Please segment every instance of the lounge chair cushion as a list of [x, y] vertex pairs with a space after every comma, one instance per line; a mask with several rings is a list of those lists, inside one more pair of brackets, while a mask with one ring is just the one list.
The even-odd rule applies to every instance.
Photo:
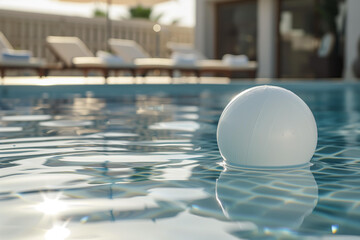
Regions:
[[109, 65], [124, 64], [124, 60], [120, 57], [112, 54], [105, 51], [97, 51], [96, 56], [101, 59], [107, 64]]
[[73, 59], [73, 65], [78, 68], [113, 68], [122, 69], [133, 68], [134, 66], [134, 64], [129, 64], [121, 62], [108, 62], [103, 59], [104, 58], [96, 57], [76, 57], [74, 58]]
[[115, 54], [120, 57], [126, 62], [130, 63], [134, 62], [135, 59], [144, 58], [148, 58], [150, 57], [148, 53], [138, 44], [136, 42], [132, 40], [118, 39], [109, 39], [108, 43], [111, 49], [114, 53]]
[[32, 56], [32, 55], [31, 51], [23, 50], [4, 49], [3, 49], [1, 51], [0, 49], [1, 54], [0, 57], [5, 61], [29, 61]]
[[176, 65], [183, 66], [181, 65], [188, 66], [195, 66], [198, 59], [197, 60], [197, 56], [192, 53], [187, 53], [175, 52], [172, 54], [172, 58], [173, 60], [175, 65]]
[[76, 57], [72, 59], [72, 65], [74, 65], [76, 67], [90, 68], [95, 67], [97, 68], [98, 66], [99, 68], [104, 67], [104, 68], [106, 67], [106, 63], [100, 58], [96, 57]]
[[60, 59], [65, 63], [67, 67], [72, 67], [73, 65], [73, 58], [80, 57], [95, 57], [92, 53], [80, 39], [76, 37], [70, 37], [52, 36], [48, 36], [46, 39], [47, 43], [49, 46]]
[[167, 47], [171, 50], [172, 54], [172, 58], [174, 58], [174, 54], [189, 54], [195, 57], [197, 61], [198, 60], [203, 60], [207, 58], [203, 55], [203, 54], [193, 47], [193, 45], [184, 43], [167, 42]]
[[7, 68], [37, 68], [44, 67], [46, 63], [45, 60], [37, 58], [33, 58], [32, 56], [32, 52], [31, 51], [23, 50], [14, 50], [13, 47], [2, 32], [0, 32], [0, 67]]
[[248, 64], [244, 65], [236, 66], [238, 65], [231, 65], [223, 64], [225, 63], [221, 60], [200, 60], [199, 62], [198, 60], [198, 65], [199, 69], [204, 70], [214, 70], [223, 71], [223, 70], [227, 71], [231, 71], [238, 70], [236, 71], [245, 70], [256, 70], [257, 66], [257, 63], [253, 61], [249, 61]]
[[249, 60], [247, 56], [245, 55], [239, 55], [225, 54], [222, 59], [222, 60], [225, 65], [236, 66], [246, 66], [248, 64]]
[[174, 63], [175, 62], [171, 59], [167, 58], [139, 58], [134, 60], [134, 62], [137, 67], [144, 68], [155, 68], [159, 69], [160, 68], [169, 69], [173, 67]]
[[9, 42], [5, 36], [1, 31], [0, 34], [0, 51], [6, 50], [9, 49], [13, 49], [12, 45]]
[[29, 60], [25, 61], [12, 60], [8, 60], [0, 59], [0, 66], [3, 67], [7, 67], [12, 68], [10, 67], [22, 68], [20, 67], [29, 68], [44, 67], [46, 63], [45, 60], [37, 58], [30, 58]]

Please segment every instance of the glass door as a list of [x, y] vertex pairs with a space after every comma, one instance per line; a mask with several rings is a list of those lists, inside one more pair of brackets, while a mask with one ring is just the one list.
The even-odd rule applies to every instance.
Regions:
[[217, 3], [216, 8], [216, 31], [215, 35], [216, 39], [215, 50], [216, 58], [221, 58], [226, 54], [230, 54], [239, 55], [244, 54], [251, 60], [256, 61], [256, 45], [257, 23], [257, 0], [239, 0], [237, 1], [225, 2]]
[[284, 78], [321, 78], [338, 77], [342, 76], [343, 62], [344, 22], [345, 18], [345, 7], [346, 1], [342, 0], [280, 0], [279, 12], [280, 16], [279, 27], [279, 43], [278, 47], [279, 51], [278, 76]]

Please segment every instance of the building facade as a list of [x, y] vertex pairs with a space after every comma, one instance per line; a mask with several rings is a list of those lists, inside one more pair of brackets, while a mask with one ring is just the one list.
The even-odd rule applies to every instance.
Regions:
[[246, 54], [250, 60], [258, 61], [258, 69], [257, 78], [343, 78], [348, 80], [355, 79], [354, 70], [354, 63], [359, 56], [357, 46], [360, 39], [360, 0], [354, 0], [214, 0], [196, 0], [196, 11], [195, 46], [208, 57], [221, 59], [224, 54]]

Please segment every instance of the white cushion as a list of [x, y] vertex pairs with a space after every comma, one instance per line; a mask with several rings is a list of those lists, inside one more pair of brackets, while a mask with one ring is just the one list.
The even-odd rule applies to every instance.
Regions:
[[105, 51], [97, 51], [96, 56], [102, 59], [106, 64], [111, 65], [121, 64], [124, 63], [124, 60], [120, 57], [109, 53]]
[[79, 68], [116, 68], [123, 69], [132, 68], [136, 65], [122, 62], [108, 62], [103, 59], [104, 58], [96, 57], [75, 57], [77, 58], [73, 58], [73, 65]]
[[245, 55], [239, 55], [225, 54], [222, 59], [222, 60], [224, 63], [224, 64], [232, 66], [246, 66], [248, 64], [249, 60], [247, 56]]
[[255, 70], [257, 67], [257, 63], [253, 61], [249, 61], [248, 64], [239, 66], [227, 65], [221, 60], [199, 60], [198, 63], [199, 68], [203, 70]]
[[65, 63], [67, 67], [71, 67], [73, 62], [73, 58], [80, 57], [95, 57], [92, 53], [87, 47], [79, 38], [75, 37], [52, 36], [48, 36], [46, 39], [47, 43], [60, 59]]
[[0, 66], [5, 67], [41, 67], [45, 66], [45, 62], [43, 59], [35, 58], [31, 58], [27, 61], [17, 61], [0, 59]]
[[196, 49], [190, 44], [182, 43], [169, 42], [168, 41], [167, 46], [172, 52], [172, 54], [179, 54], [177, 53], [184, 54], [190, 54], [196, 57], [197, 60], [203, 60], [207, 58], [201, 53], [201, 52]]
[[149, 58], [150, 56], [141, 46], [134, 41], [133, 40], [115, 39], [113, 38], [108, 40], [109, 45], [112, 51], [118, 56], [122, 58], [125, 62], [132, 63], [135, 59], [140, 58]]
[[181, 65], [188, 66], [195, 66], [197, 61], [197, 56], [192, 53], [186, 53], [174, 52], [171, 57], [173, 60], [175, 65], [178, 65], [183, 66]]
[[135, 65], [139, 67], [158, 68], [171, 68], [174, 64], [173, 60], [168, 58], [139, 58], [134, 61]]
[[9, 42], [5, 36], [1, 31], [0, 33], [0, 51], [6, 49], [13, 49], [12, 45]]

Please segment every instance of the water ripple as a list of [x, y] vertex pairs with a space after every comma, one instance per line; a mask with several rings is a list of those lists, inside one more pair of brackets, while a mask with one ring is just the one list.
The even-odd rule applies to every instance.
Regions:
[[57, 235], [60, 240], [75, 239], [134, 239], [154, 238], [161, 239], [313, 239], [330, 236], [341, 238], [346, 234], [355, 239], [360, 234], [358, 226], [360, 211], [358, 202], [360, 190], [359, 185], [360, 157], [358, 131], [360, 118], [357, 95], [353, 95], [355, 104], [351, 110], [338, 102], [345, 101], [346, 90], [340, 88], [336, 94], [320, 91], [297, 91], [314, 112], [319, 130], [319, 143], [311, 165], [301, 169], [263, 170], [225, 168], [216, 144], [216, 125], [222, 109], [234, 94], [234, 90], [230, 89], [224, 94], [201, 93], [189, 96], [148, 95], [121, 96], [114, 98], [97, 98], [89, 92], [85, 97], [77, 96], [61, 99], [52, 99], [46, 96], [35, 99], [1, 99], [0, 128], [0, 213], [0, 236], [5, 239], [42, 239]]

